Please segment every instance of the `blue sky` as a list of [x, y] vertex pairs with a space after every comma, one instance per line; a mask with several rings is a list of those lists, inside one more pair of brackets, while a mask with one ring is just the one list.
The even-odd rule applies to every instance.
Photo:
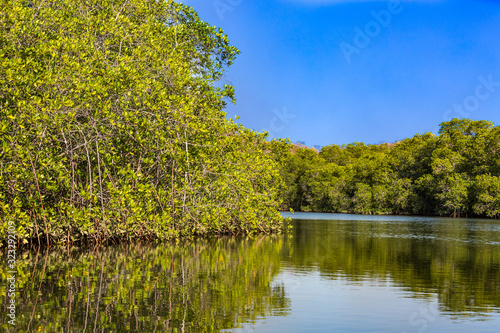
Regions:
[[227, 106], [228, 117], [240, 116], [241, 124], [258, 131], [268, 130], [273, 137], [290, 138], [293, 142], [305, 141], [308, 146], [360, 142], [371, 143], [392, 142], [424, 132], [437, 131], [438, 124], [454, 117], [490, 120], [500, 126], [500, 1], [484, 0], [469, 1], [449, 0], [394, 1], [298, 0], [189, 0], [182, 2], [195, 8], [204, 21], [223, 28], [232, 44], [240, 49], [241, 53], [226, 74], [225, 82], [235, 85], [237, 104]]

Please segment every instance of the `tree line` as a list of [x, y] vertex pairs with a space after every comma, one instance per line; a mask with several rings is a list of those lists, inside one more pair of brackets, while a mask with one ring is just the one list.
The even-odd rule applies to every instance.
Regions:
[[282, 209], [291, 209], [299, 211], [307, 211], [370, 214], [411, 214], [461, 217], [468, 216], [478, 216], [496, 218], [500, 217], [500, 128], [489, 121], [478, 121], [456, 118], [440, 124], [439, 136], [429, 133], [419, 134], [392, 144], [367, 145], [358, 142], [340, 146], [334, 144], [324, 147], [318, 152], [311, 149], [295, 147], [288, 152], [281, 172], [287, 186], [281, 195], [283, 199]]

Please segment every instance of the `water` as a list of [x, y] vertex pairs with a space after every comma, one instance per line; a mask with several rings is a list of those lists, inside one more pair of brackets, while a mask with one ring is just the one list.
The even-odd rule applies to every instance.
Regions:
[[17, 264], [17, 286], [16, 327], [10, 328], [5, 314], [7, 305], [5, 257], [0, 259], [3, 268], [0, 289], [3, 310], [0, 319], [1, 330], [30, 331], [53, 332], [395, 332], [500, 332], [500, 221], [491, 220], [295, 213], [292, 232], [288, 235], [200, 240], [164, 245], [129, 245], [111, 246], [101, 249], [63, 249], [46, 253], [20, 253]]

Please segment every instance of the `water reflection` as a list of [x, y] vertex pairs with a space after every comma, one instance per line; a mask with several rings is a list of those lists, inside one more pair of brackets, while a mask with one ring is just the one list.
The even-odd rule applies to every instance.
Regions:
[[498, 311], [500, 306], [500, 225], [497, 221], [462, 219], [437, 219], [427, 218], [416, 221], [409, 217], [383, 218], [358, 217], [358, 220], [339, 220], [335, 221], [310, 219], [293, 221], [294, 227], [293, 238], [289, 239], [284, 251], [285, 260], [291, 265], [299, 269], [306, 267], [317, 268], [325, 279], [336, 279], [344, 277], [351, 281], [383, 281], [390, 280], [392, 285], [411, 292], [412, 297], [428, 298], [437, 296], [441, 311], [454, 315], [465, 316]]
[[[17, 326], [10, 331], [71, 332], [209, 332], [288, 331], [292, 332], [335, 331], [418, 331], [432, 323], [439, 332], [457, 329], [449, 323], [465, 321], [463, 328], [486, 332], [500, 325], [500, 223], [489, 220], [443, 219], [404, 217], [375, 217], [319, 214], [297, 214], [290, 235], [249, 238], [226, 238], [149, 246], [129, 245], [113, 246], [98, 250], [86, 249], [61, 250], [48, 253], [25, 253], [18, 261]], [[0, 293], [4, 310], [7, 306], [5, 257], [1, 257]], [[2, 331], [10, 329], [5, 315], [0, 317]], [[477, 319], [487, 319], [486, 326], [478, 326]], [[451, 322], [439, 322], [446, 317]]]
[[[14, 331], [70, 332], [212, 332], [234, 327], [243, 322], [251, 322], [274, 313], [285, 314], [290, 305], [283, 286], [270, 284], [280, 269], [279, 253], [283, 245], [283, 240], [277, 236], [253, 239], [237, 239], [199, 240], [184, 244], [153, 246], [115, 246], [100, 250], [72, 251], [68, 254], [63, 251], [28, 256], [18, 264], [19, 303], [16, 312], [18, 320]], [[2, 283], [0, 291], [5, 300], [5, 272], [2, 271]], [[1, 319], [2, 329], [8, 329], [7, 318], [3, 315]]]

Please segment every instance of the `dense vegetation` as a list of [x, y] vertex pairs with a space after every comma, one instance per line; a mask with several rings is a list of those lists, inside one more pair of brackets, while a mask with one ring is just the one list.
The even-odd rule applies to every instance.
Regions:
[[282, 171], [286, 179], [287, 188], [282, 194], [285, 209], [291, 208], [298, 211], [312, 211], [369, 214], [415, 214], [453, 216], [481, 216], [498, 218], [500, 214], [500, 128], [487, 121], [474, 121], [466, 119], [455, 119], [442, 123], [438, 136], [431, 133], [419, 134], [394, 144], [368, 145], [361, 143], [354, 143], [342, 146], [332, 145], [323, 147], [319, 153], [311, 149], [297, 148], [289, 152], [285, 166]]
[[232, 63], [239, 51], [231, 45], [223, 31], [202, 22], [191, 8], [171, 1], [117, 0], [87, 1], [83, 0], [27, 1], [0, 1], [0, 221], [0, 233], [4, 238], [8, 221], [15, 221], [19, 238], [41, 241], [72, 241], [85, 238], [135, 237], [168, 238], [195, 234], [271, 232], [280, 229], [282, 220], [278, 210], [277, 194], [280, 184], [278, 161], [285, 144], [281, 141], [267, 142], [264, 135], [246, 129], [226, 118], [223, 110], [228, 99], [234, 101], [233, 86], [221, 84], [224, 69]]

